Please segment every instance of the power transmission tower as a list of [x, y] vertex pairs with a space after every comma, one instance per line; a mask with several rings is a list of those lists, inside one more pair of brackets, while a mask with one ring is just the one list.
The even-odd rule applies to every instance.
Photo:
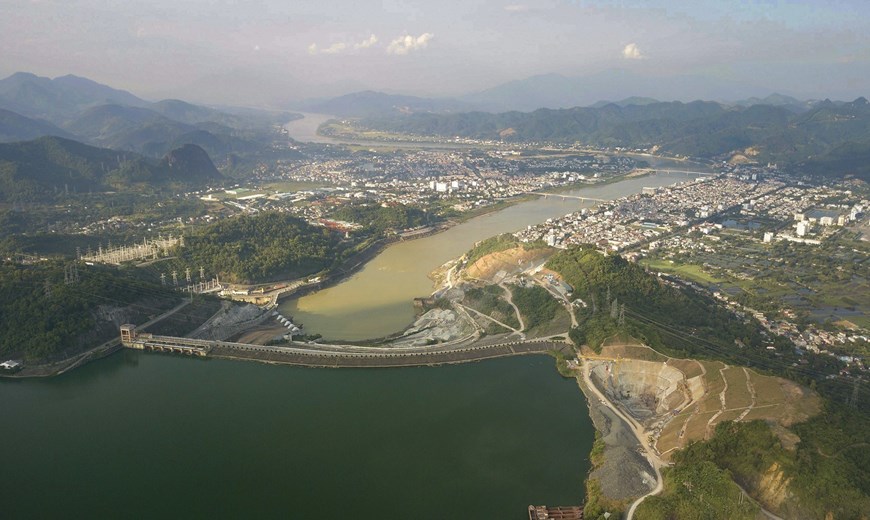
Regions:
[[191, 273], [190, 268], [186, 268], [185, 270], [186, 280], [189, 285], [191, 282]]
[[52, 294], [52, 291], [50, 282], [47, 278], [45, 281], [44, 287], [44, 291], [46, 298], [51, 298]]
[[621, 328], [624, 324], [625, 312], [625, 306], [624, 302], [621, 306], [619, 315], [618, 324]]
[[160, 276], [162, 285], [165, 286], [166, 284], [166, 274], [162, 272]]
[[173, 282], [174, 286], [178, 287], [178, 280], [177, 271], [173, 271], [172, 274]]
[[859, 388], [860, 381], [856, 377], [853, 382], [853, 390], [850, 398], [848, 399], [847, 404], [853, 407], [856, 407], [856, 402], [858, 398]]

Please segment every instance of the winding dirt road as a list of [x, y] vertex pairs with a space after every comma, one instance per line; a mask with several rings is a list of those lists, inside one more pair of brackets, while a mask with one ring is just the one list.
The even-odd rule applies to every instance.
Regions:
[[657, 482], [655, 488], [645, 495], [641, 496], [632, 503], [627, 512], [626, 519], [631, 520], [637, 507], [646, 497], [659, 494], [663, 489], [663, 479], [661, 473], [660, 468], [667, 465], [648, 446], [645, 440], [646, 433], [644, 428], [632, 418], [625, 414], [604, 395], [592, 382], [590, 366], [588, 360], [584, 358], [583, 363], [582, 372], [585, 384], [595, 396], [615, 414], [627, 424], [639, 442], [645, 457], [652, 467], [655, 473]]

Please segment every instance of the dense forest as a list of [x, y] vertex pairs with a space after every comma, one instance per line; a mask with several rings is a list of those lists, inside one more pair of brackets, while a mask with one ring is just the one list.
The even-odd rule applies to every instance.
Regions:
[[[561, 274], [574, 290], [573, 297], [582, 299], [587, 306], [579, 310], [578, 318], [581, 322], [581, 332], [588, 336], [585, 340], [595, 349], [605, 337], [614, 333], [620, 314], [624, 313], [627, 326], [652, 346], [683, 355], [708, 357], [717, 353], [698, 344], [692, 336], [721, 340], [721, 346], [728, 348], [733, 345], [734, 338], [741, 338], [746, 345], [760, 347], [763, 339], [756, 326], [738, 319], [731, 313], [700, 293], [681, 290], [666, 284], [640, 267], [615, 254], [604, 255], [591, 246], [580, 246], [556, 253], [548, 262], [547, 267]], [[669, 333], [671, 328], [677, 331], [686, 331], [686, 337], [675, 337]], [[600, 331], [609, 326], [612, 330]]]
[[529, 113], [511, 112], [495, 114], [480, 112], [444, 114], [425, 113], [370, 117], [361, 122], [369, 128], [422, 135], [457, 136], [497, 140], [576, 142], [597, 146], [612, 147], [621, 146], [646, 148], [656, 145], [666, 152], [697, 157], [712, 157], [725, 154], [746, 153], [763, 162], [772, 161], [797, 165], [805, 162], [815, 173], [840, 175], [850, 173], [866, 179], [870, 177], [870, 167], [853, 154], [856, 149], [865, 152], [870, 142], [870, 105], [864, 97], [848, 103], [821, 102], [800, 114], [784, 106], [761, 105], [738, 107], [699, 101], [689, 103], [673, 102], [622, 106], [615, 104], [565, 109], [540, 109]]
[[32, 141], [12, 143], [0, 143], [0, 201], [15, 202], [52, 201], [57, 195], [72, 194], [82, 194], [123, 189], [144, 192], [152, 192], [162, 189], [198, 185], [204, 182], [219, 180], [221, 176], [206, 153], [197, 145], [187, 145], [169, 152], [159, 163], [134, 153], [104, 149], [57, 137], [43, 137]]
[[[807, 354], [800, 358], [788, 342], [763, 334], [759, 324], [749, 317], [739, 318], [703, 293], [670, 284], [617, 255], [604, 255], [590, 246], [580, 246], [556, 253], [547, 264], [563, 276], [587, 307], [578, 309], [579, 326], [569, 333], [575, 342], [599, 349], [602, 341], [615, 334], [629, 334], [665, 353], [679, 357], [712, 358], [739, 365], [752, 366], [808, 384], [828, 398], [822, 414], [791, 428], [801, 438], [795, 450], [786, 449], [765, 423], [720, 423], [713, 439], [691, 445], [675, 456], [676, 465], [666, 472], [664, 495], [649, 499], [637, 513], [643, 518], [664, 519], [717, 517], [715, 513], [726, 511], [729, 518], [752, 518], [752, 505], [737, 506], [738, 493], [730, 478], [759, 497], [764, 473], [781, 470], [798, 505], [784, 512], [784, 517], [823, 518], [831, 510], [836, 518], [860, 518], [860, 513], [868, 511], [870, 491], [870, 450], [866, 450], [866, 432], [869, 425], [867, 389], [840, 381], [830, 356]], [[775, 345], [775, 354], [763, 347]]]
[[841, 364], [833, 357], [808, 353], [799, 357], [790, 342], [779, 336], [769, 335], [753, 317], [739, 317], [704, 293], [685, 287], [679, 288], [645, 271], [642, 267], [614, 254], [602, 255], [593, 246], [583, 245], [559, 252], [548, 261], [547, 267], [559, 273], [574, 289], [573, 296], [586, 304], [577, 309], [578, 326], [569, 333], [576, 344], [586, 344], [598, 350], [603, 340], [617, 333], [628, 334], [665, 353], [677, 357], [709, 358], [752, 367], [789, 378], [814, 387], [827, 396], [839, 402], [853, 401], [857, 405], [870, 411], [870, 397], [866, 388], [854, 388], [836, 376]]
[[77, 265], [78, 282], [64, 283], [72, 276], [64, 270], [69, 268], [62, 263], [46, 262], [30, 266], [0, 263], [0, 353], [5, 359], [18, 357], [31, 361], [42, 361], [62, 358], [99, 344], [117, 336], [119, 324], [131, 321], [140, 323], [174, 306], [179, 300], [179, 296], [147, 280], [142, 273], [134, 269], [124, 270], [81, 264]]
[[434, 223], [441, 219], [427, 213], [419, 208], [400, 205], [383, 206], [374, 204], [364, 205], [344, 205], [330, 216], [335, 219], [355, 223], [364, 227], [368, 231], [380, 234], [391, 232], [398, 232], [405, 229], [418, 227]]
[[207, 276], [219, 275], [222, 281], [249, 283], [299, 277], [313, 274], [337, 264], [342, 259], [343, 247], [340, 234], [325, 228], [310, 225], [303, 220], [286, 214], [268, 212], [250, 216], [242, 216], [228, 219], [209, 225], [185, 239], [185, 246], [177, 248], [174, 254], [177, 258], [171, 260], [163, 268], [181, 273], [187, 268], [196, 273], [202, 266]]
[[[675, 453], [673, 467], [665, 470], [665, 491], [661, 496], [648, 498], [637, 511], [639, 517], [654, 519], [700, 518], [710, 517], [750, 518], [751, 506], [746, 499], [740, 509], [739, 490], [730, 482], [731, 478], [756, 496], [765, 495], [759, 491], [766, 486], [765, 481], [779, 473], [793, 495], [777, 513], [788, 518], [824, 518], [830, 513], [836, 518], [862, 518], [870, 508], [870, 472], [868, 466], [870, 451], [866, 449], [866, 428], [870, 427], [866, 416], [830, 406], [823, 414], [795, 427], [802, 440], [793, 451], [785, 449], [766, 423], [759, 421], [745, 423], [723, 422], [718, 425], [712, 438], [706, 441], [696, 442]], [[775, 504], [764, 504], [769, 508], [775, 508]]]
[[512, 300], [523, 316], [525, 321], [525, 331], [529, 331], [547, 323], [555, 317], [560, 305], [558, 301], [545, 289], [537, 285], [533, 285], [528, 287], [516, 286], [511, 286]]

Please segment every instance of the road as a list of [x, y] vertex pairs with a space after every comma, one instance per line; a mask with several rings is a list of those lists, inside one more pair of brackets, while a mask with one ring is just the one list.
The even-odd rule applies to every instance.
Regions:
[[512, 331], [512, 333], [520, 335], [521, 339], [525, 340], [525, 335], [521, 331], [502, 322], [490, 316], [470, 307], [456, 303], [460, 306], [467, 311], [470, 311], [479, 316], [505, 328]]
[[497, 284], [506, 292], [507, 296], [506, 300], [513, 308], [516, 314], [518, 321], [520, 325], [519, 330], [525, 330], [525, 326], [522, 314], [518, 308], [513, 301], [512, 296], [512, 291], [502, 283]]
[[644, 455], [647, 460], [653, 468], [656, 475], [657, 484], [654, 489], [645, 495], [640, 497], [632, 503], [627, 512], [626, 519], [631, 520], [637, 507], [646, 497], [659, 494], [663, 488], [663, 479], [661, 473], [660, 468], [666, 465], [648, 446], [646, 440], [646, 432], [644, 428], [632, 418], [625, 414], [604, 395], [594, 384], [591, 379], [589, 359], [584, 357], [583, 362], [582, 372], [585, 384], [595, 396], [629, 426], [632, 432], [638, 440]]

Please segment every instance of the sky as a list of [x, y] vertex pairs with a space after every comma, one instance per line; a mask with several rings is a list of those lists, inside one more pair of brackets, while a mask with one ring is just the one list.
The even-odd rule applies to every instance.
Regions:
[[0, 3], [0, 77], [22, 70], [52, 77], [75, 73], [150, 98], [179, 97], [191, 101], [256, 106], [279, 106], [300, 99], [332, 96], [363, 89], [427, 96], [457, 96], [537, 74], [588, 75], [617, 68], [648, 76], [694, 75], [753, 85], [806, 98], [852, 99], [870, 93], [870, 2], [863, 0], [600, 1], [584, 0], [343, 0], [8, 0]]

